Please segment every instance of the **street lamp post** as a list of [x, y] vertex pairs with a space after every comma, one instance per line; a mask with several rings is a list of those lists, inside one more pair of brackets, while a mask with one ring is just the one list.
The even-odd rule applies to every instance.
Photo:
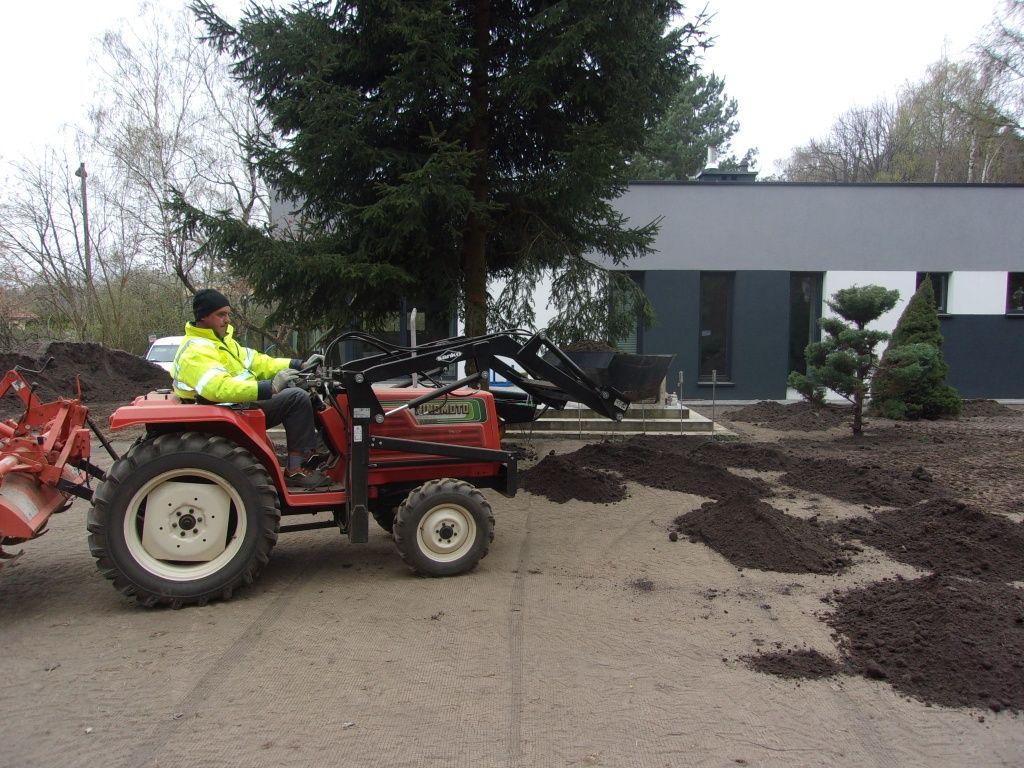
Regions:
[[75, 172], [75, 176], [81, 178], [81, 189], [83, 224], [84, 244], [85, 294], [85, 322], [89, 321], [89, 314], [90, 296], [92, 288], [91, 247], [89, 232], [89, 224], [87, 194], [87, 174], [85, 163], [81, 162], [79, 167]]

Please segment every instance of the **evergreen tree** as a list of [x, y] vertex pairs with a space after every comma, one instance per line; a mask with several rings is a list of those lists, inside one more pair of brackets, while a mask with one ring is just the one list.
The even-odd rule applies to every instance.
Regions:
[[881, 416], [897, 419], [932, 419], [960, 414], [962, 402], [958, 392], [944, 381], [949, 371], [941, 350], [943, 342], [931, 278], [925, 278], [900, 317], [871, 385], [871, 406]]
[[889, 333], [865, 329], [867, 325], [895, 306], [899, 297], [898, 291], [874, 285], [860, 287], [856, 286], [837, 291], [826, 304], [840, 317], [824, 317], [818, 322], [827, 335], [822, 341], [809, 344], [806, 349], [807, 375], [792, 371], [789, 378], [789, 385], [799, 391], [812, 393], [822, 388], [830, 389], [853, 403], [852, 433], [859, 436], [863, 431], [863, 411], [869, 380], [879, 364], [875, 349], [879, 343], [889, 338]]
[[596, 280], [584, 254], [596, 253], [616, 265], [649, 251], [657, 223], [628, 225], [609, 203], [626, 188], [626, 159], [640, 151], [647, 129], [658, 122], [680, 83], [695, 73], [695, 49], [706, 45], [704, 17], [669, 27], [683, 9], [678, 0], [508, 3], [495, 0], [438, 0], [322, 2], [298, 0], [287, 11], [251, 5], [236, 28], [217, 16], [208, 0], [195, 0], [192, 7], [207, 28], [210, 42], [234, 58], [233, 72], [270, 116], [273, 130], [251, 142], [260, 169], [296, 213], [288, 238], [246, 226], [227, 216], [196, 210], [179, 198], [175, 206], [185, 226], [206, 230], [210, 247], [250, 280], [259, 297], [280, 303], [278, 317], [299, 322], [350, 321], [350, 308], [365, 318], [394, 312], [402, 295], [419, 305], [463, 302], [468, 335], [486, 331], [487, 278], [502, 277], [511, 292], [495, 299], [508, 319], [522, 318], [522, 291], [542, 274], [580, 273], [591, 278], [563, 282], [568, 292], [595, 285], [603, 302], [613, 282], [632, 283], [613, 273]]
[[[736, 100], [727, 97], [724, 91], [725, 81], [713, 73], [707, 75], [699, 74], [683, 80], [664, 117], [651, 133], [641, 154], [630, 161], [630, 177], [639, 180], [689, 180], [704, 167], [709, 147], [716, 146], [724, 155], [731, 139], [740, 128], [737, 118], [738, 106]], [[757, 150], [748, 150], [742, 160], [727, 156], [719, 165], [724, 168], [752, 162]]]

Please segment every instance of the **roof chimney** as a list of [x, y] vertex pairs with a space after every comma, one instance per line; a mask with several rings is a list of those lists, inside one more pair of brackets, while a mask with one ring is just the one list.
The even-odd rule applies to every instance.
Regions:
[[718, 149], [716, 145], [709, 145], [708, 148], [706, 167], [708, 169], [718, 169]]

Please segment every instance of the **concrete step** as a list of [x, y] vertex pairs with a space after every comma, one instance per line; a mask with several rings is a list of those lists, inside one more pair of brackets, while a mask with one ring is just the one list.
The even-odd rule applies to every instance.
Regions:
[[534, 431], [582, 431], [598, 433], [647, 432], [711, 431], [711, 423], [709, 419], [701, 418], [677, 419], [624, 419], [618, 422], [602, 418], [581, 419], [543, 418], [525, 426], [532, 426]]
[[[681, 415], [684, 421], [690, 417], [691, 410], [687, 407], [675, 407], [631, 405], [626, 414], [626, 418], [635, 420], [648, 419], [671, 419], [678, 422]], [[567, 407], [562, 410], [550, 410], [545, 413], [544, 419], [550, 419], [554, 420], [565, 419], [576, 421], [581, 417], [585, 420], [590, 419], [605, 419], [594, 411], [589, 409]]]
[[580, 437], [593, 439], [611, 435], [624, 436], [644, 434], [732, 434], [724, 428], [705, 417], [687, 408], [682, 408], [682, 419], [679, 408], [652, 407], [642, 411], [631, 408], [623, 420], [616, 422], [603, 417], [588, 409], [567, 409], [560, 411], [549, 411], [542, 419], [524, 424], [510, 424], [506, 426], [506, 435], [529, 434], [536, 437]]

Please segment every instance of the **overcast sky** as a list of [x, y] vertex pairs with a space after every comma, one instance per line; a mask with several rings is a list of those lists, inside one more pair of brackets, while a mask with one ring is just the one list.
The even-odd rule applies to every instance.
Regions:
[[882, 98], [893, 98], [902, 84], [922, 79], [929, 65], [941, 59], [944, 49], [951, 60], [963, 59], [1000, 6], [995, 0], [707, 0], [707, 10], [715, 15], [709, 27], [717, 42], [706, 55], [706, 67], [725, 79], [727, 93], [738, 101], [741, 131], [732, 142], [737, 156], [750, 147], [760, 148], [758, 170], [765, 174], [776, 172], [775, 163], [788, 157], [792, 148], [826, 134], [837, 116], [855, 106], [868, 106]]
[[[707, 67], [725, 78], [728, 94], [738, 100], [742, 133], [732, 142], [737, 154], [754, 145], [760, 149], [759, 170], [770, 174], [793, 147], [825, 133], [837, 115], [853, 106], [870, 104], [880, 98], [892, 96], [901, 84], [922, 78], [927, 66], [941, 57], [944, 47], [953, 60], [961, 57], [994, 13], [995, 0], [707, 0], [708, 10], [716, 14], [711, 29], [718, 41], [706, 58]], [[0, 121], [0, 159], [37, 158], [43, 145], [59, 143], [62, 124], [81, 122], [95, 86], [89, 79], [89, 60], [99, 35], [136, 13], [137, 0], [21, 0], [5, 3], [4, 22], [0, 27], [0, 64], [4, 120]], [[242, 0], [215, 0], [215, 6], [230, 18], [236, 15]], [[169, 6], [184, 5], [173, 0], [155, 0]]]

